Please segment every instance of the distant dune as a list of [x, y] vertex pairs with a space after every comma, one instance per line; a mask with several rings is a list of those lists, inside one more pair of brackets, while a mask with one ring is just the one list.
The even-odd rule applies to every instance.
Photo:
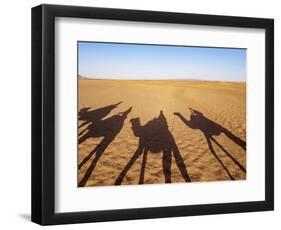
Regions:
[[84, 76], [80, 75], [78, 75], [78, 79], [86, 79], [84, 80], [89, 79], [90, 81], [90, 79]]
[[[232, 180], [246, 180], [246, 83], [224, 82], [215, 82], [188, 80], [169, 81], [121, 80], [91, 80], [79, 75], [79, 117], [78, 176], [78, 186], [90, 186], [123, 184], [183, 182], [198, 182]], [[145, 155], [145, 149], [149, 152]]]
[[[151, 80], [149, 79], [135, 79], [132, 81], [140, 81], [151, 82], [155, 81], [156, 82], [160, 82], [166, 80], [164, 81], [181, 82], [201, 82], [218, 83], [226, 83], [224, 84], [233, 83], [239, 83], [246, 84], [246, 82], [236, 82], [226, 81], [228, 82], [216, 80], [209, 81], [211, 80], [204, 80], [188, 78], [184, 77], [186, 78], [182, 78], [176, 79], [177, 78], [165, 79], [159, 79], [161, 80], [151, 78]], [[98, 81], [96, 80], [110, 81], [131, 81], [133, 80], [128, 80], [129, 78], [130, 77], [124, 78], [120, 77], [120, 79], [109, 79], [98, 77], [92, 77], [80, 75], [78, 73], [78, 78], [81, 79], [91, 80]]]

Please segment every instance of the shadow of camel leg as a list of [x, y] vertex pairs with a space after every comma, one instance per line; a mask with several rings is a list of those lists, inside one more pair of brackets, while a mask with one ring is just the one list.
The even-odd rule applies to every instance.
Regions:
[[83, 135], [83, 136], [79, 138], [78, 143], [79, 145], [89, 138], [90, 136], [88, 132], [87, 133]]
[[83, 135], [87, 130], [87, 128], [83, 129], [78, 135], [79, 136]]
[[84, 175], [84, 176], [80, 182], [79, 183], [79, 187], [81, 187], [85, 186], [93, 171], [99, 159], [107, 147], [111, 142], [114, 139], [103, 139], [99, 145], [96, 151], [96, 155], [91, 164]]
[[145, 168], [147, 157], [148, 151], [145, 147], [143, 155], [143, 160], [140, 174], [139, 183], [139, 184], [143, 184], [144, 182], [144, 178]]
[[238, 137], [234, 135], [234, 134], [227, 130], [224, 130], [224, 134], [235, 143], [245, 150], [246, 150], [246, 142]]
[[171, 167], [172, 159], [172, 155], [170, 150], [165, 149], [164, 151], [163, 149], [163, 159], [162, 157], [163, 170], [165, 178], [165, 183], [171, 183]]
[[143, 146], [139, 146], [138, 148], [130, 160], [125, 167], [121, 172], [115, 182], [115, 185], [121, 185], [122, 182], [125, 176], [128, 171], [132, 166], [138, 158], [143, 152], [144, 147]]
[[80, 128], [90, 123], [92, 121], [87, 121], [83, 122], [82, 124], [80, 124], [78, 128]]
[[175, 159], [177, 165], [182, 175], [182, 176], [186, 182], [191, 182], [191, 179], [187, 171], [186, 166], [182, 157], [179, 151], [177, 146], [174, 146], [173, 151], [173, 152]]
[[234, 179], [227, 168], [226, 167], [221, 160], [217, 155], [215, 151], [216, 150], [214, 150], [209, 137], [205, 135], [208, 145], [210, 149], [210, 150], [217, 160], [221, 165], [224, 169], [232, 181], [233, 179], [234, 181]]
[[220, 145], [215, 139], [211, 137], [210, 139], [214, 141], [212, 142], [215, 142], [226, 154], [229, 158], [231, 158], [232, 161], [245, 173], [246, 173], [246, 168], [245, 170], [244, 166], [241, 165], [228, 151], [223, 148], [224, 147]]
[[78, 168], [81, 169], [81, 168], [94, 154], [98, 149], [99, 147], [100, 149], [100, 144], [99, 144], [93, 149], [95, 150], [93, 150], [85, 157], [81, 163], [80, 163]]

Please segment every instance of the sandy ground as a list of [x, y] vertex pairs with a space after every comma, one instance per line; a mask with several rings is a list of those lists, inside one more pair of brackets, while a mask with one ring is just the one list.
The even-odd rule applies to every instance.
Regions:
[[[80, 142], [78, 149], [78, 186], [93, 186], [102, 185], [150, 183], [181, 182], [188, 181], [187, 174], [191, 182], [199, 182], [225, 180], [246, 180], [246, 83], [209, 82], [201, 81], [131, 81], [79, 79], [79, 101], [78, 108], [79, 114], [78, 127], [78, 138]], [[138, 136], [138, 132], [148, 122], [156, 118], [161, 121], [150, 133], [148, 128], [148, 132]], [[146, 139], [141, 145], [145, 145], [149, 152], [142, 171], [143, 159], [143, 151], [136, 153], [140, 146], [140, 139]], [[138, 131], [132, 129], [132, 118], [139, 118], [141, 125]], [[149, 143], [150, 134], [154, 138], [156, 143]], [[170, 143], [167, 147], [163, 147], [163, 140]], [[168, 126], [164, 132], [165, 127], [165, 119]], [[168, 135], [161, 136], [163, 132]], [[156, 145], [156, 151], [152, 150]], [[158, 133], [161, 137], [157, 139]], [[168, 165], [171, 159], [171, 166]]]

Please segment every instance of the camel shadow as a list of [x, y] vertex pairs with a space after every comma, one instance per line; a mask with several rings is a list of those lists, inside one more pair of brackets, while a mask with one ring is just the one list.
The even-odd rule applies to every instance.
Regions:
[[228, 152], [213, 136], [217, 136], [221, 134], [224, 134], [231, 140], [246, 151], [246, 142], [238, 137], [228, 130], [219, 124], [211, 120], [206, 117], [200, 112], [191, 108], [189, 108], [191, 112], [190, 120], [186, 120], [183, 115], [178, 112], [175, 112], [174, 115], [178, 116], [183, 122], [187, 126], [192, 129], [198, 129], [202, 132], [206, 139], [209, 148], [211, 152], [226, 172], [230, 178], [231, 180], [235, 180], [228, 169], [224, 164], [215, 151], [212, 142], [214, 142], [243, 172], [246, 173], [246, 171], [245, 167]]
[[[127, 110], [118, 114], [112, 116], [106, 119], [101, 120], [97, 120], [91, 121], [91, 123], [85, 130], [83, 135], [79, 139], [79, 144], [83, 143], [83, 142], [89, 138], [103, 137], [102, 141], [82, 160], [79, 164], [78, 168], [81, 169], [91, 158], [95, 153], [95, 156], [83, 177], [78, 184], [79, 188], [85, 186], [88, 180], [93, 172], [96, 165], [101, 156], [109, 145], [115, 138], [122, 129], [125, 120], [132, 109], [132, 107]], [[109, 114], [106, 112], [102, 111], [101, 114]], [[110, 109], [107, 107], [103, 107], [107, 110]], [[115, 104], [113, 108], [114, 108], [118, 105]]]
[[171, 132], [169, 131], [167, 122], [165, 116], [161, 110], [159, 117], [153, 119], [142, 126], [139, 118], [135, 118], [130, 120], [132, 124], [132, 129], [135, 136], [139, 138], [139, 143], [137, 149], [127, 164], [123, 169], [116, 180], [114, 185], [121, 185], [122, 182], [126, 174], [140, 156], [143, 155], [142, 165], [140, 171], [139, 184], [143, 184], [144, 180], [145, 168], [147, 157], [148, 152], [154, 153], [158, 153], [162, 151], [163, 155], [162, 162], [164, 175], [165, 179], [165, 183], [171, 183], [171, 174], [172, 154], [175, 159], [177, 166], [181, 172], [182, 176], [186, 182], [192, 182], [189, 176], [183, 159], [176, 144], [173, 136]]
[[[89, 110], [92, 108], [90, 107], [86, 107], [81, 109], [78, 113], [78, 118], [80, 121], [84, 121], [77, 127], [80, 128], [81, 128], [91, 123], [97, 122], [99, 121], [108, 115], [113, 109], [117, 108], [118, 105], [122, 103], [122, 101], [118, 102], [118, 103], [107, 106], [93, 110]], [[85, 128], [80, 134], [79, 132], [79, 136], [83, 134], [85, 132]]]

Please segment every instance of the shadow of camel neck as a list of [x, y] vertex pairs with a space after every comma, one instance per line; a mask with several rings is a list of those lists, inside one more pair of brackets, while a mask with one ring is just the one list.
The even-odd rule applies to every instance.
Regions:
[[246, 173], [246, 171], [245, 167], [226, 150], [213, 136], [217, 136], [223, 133], [224, 134], [232, 141], [239, 146], [245, 150], [246, 150], [246, 142], [241, 139], [225, 128], [219, 124], [205, 117], [201, 112], [191, 109], [190, 108], [191, 112], [190, 120], [188, 120], [181, 114], [177, 112], [174, 113], [174, 115], [178, 116], [183, 123], [188, 127], [192, 129], [196, 129], [200, 130], [203, 134], [207, 142], [210, 151], [217, 160], [219, 163], [223, 168], [231, 180], [234, 180], [234, 178], [231, 174], [227, 167], [224, 164], [217, 154], [213, 147], [213, 146], [212, 142], [216, 144], [232, 161], [238, 167], [245, 173]]

